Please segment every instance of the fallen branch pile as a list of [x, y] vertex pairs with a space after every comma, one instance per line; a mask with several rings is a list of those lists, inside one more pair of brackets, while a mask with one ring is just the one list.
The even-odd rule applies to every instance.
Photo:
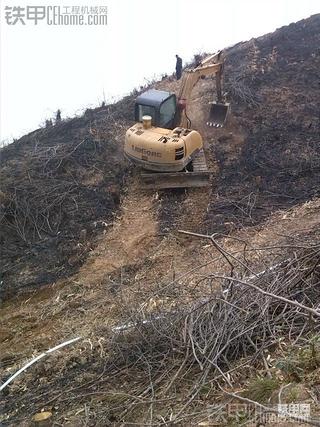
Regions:
[[228, 253], [222, 252], [232, 266], [232, 277], [213, 272], [206, 278], [220, 284], [221, 291], [212, 295], [190, 307], [185, 307], [170, 313], [162, 313], [162, 317], [146, 325], [136, 319], [137, 330], [117, 335], [113, 343], [113, 351], [110, 357], [113, 366], [134, 366], [140, 371], [140, 386], [135, 393], [135, 401], [127, 397], [123, 403], [124, 410], [122, 417], [137, 404], [136, 398], [143, 399], [147, 397], [155, 403], [160, 399], [188, 384], [189, 391], [181, 402], [181, 410], [172, 418], [177, 421], [188, 412], [192, 413], [192, 403], [201, 392], [204, 386], [217, 380], [231, 388], [240, 372], [233, 372], [234, 362], [245, 358], [247, 365], [264, 359], [264, 352], [275, 346], [281, 337], [297, 342], [302, 336], [319, 331], [320, 311], [319, 307], [320, 249], [318, 245], [301, 251], [274, 269], [268, 268], [261, 274], [255, 274], [250, 268]]
[[237, 102], [247, 104], [251, 108], [258, 107], [261, 102], [259, 98], [247, 84], [245, 83], [246, 77], [245, 75], [239, 75], [237, 76], [231, 75], [226, 82], [226, 87], [229, 95], [231, 99]]
[[10, 172], [2, 182], [3, 184], [2, 190], [5, 195], [4, 206], [0, 220], [2, 225], [11, 229], [25, 242], [31, 242], [39, 240], [48, 235], [55, 236], [61, 229], [62, 222], [65, 217], [70, 218], [75, 216], [76, 212], [90, 210], [90, 199], [82, 196], [86, 189], [82, 182], [81, 171], [88, 169], [101, 167], [101, 153], [104, 147], [88, 134], [82, 140], [58, 141], [52, 141], [52, 145], [40, 146], [35, 139], [33, 149], [28, 155], [23, 162], [16, 161], [16, 168], [10, 168]]
[[[245, 249], [235, 253], [227, 252], [214, 236], [206, 236], [187, 233], [203, 238], [209, 238], [220, 255], [212, 261], [211, 273], [200, 274], [202, 286], [204, 281], [208, 288], [208, 294], [194, 303], [186, 302], [172, 309], [159, 308], [147, 315], [143, 312], [144, 303], [138, 308], [124, 304], [124, 311], [127, 315], [122, 326], [110, 330], [103, 347], [91, 350], [97, 355], [88, 356], [87, 373], [95, 371], [94, 380], [77, 385], [76, 379], [80, 372], [71, 370], [66, 366], [64, 371], [44, 385], [38, 385], [36, 378], [28, 384], [29, 391], [37, 389], [37, 393], [15, 393], [14, 406], [28, 408], [33, 412], [43, 407], [43, 394], [49, 407], [88, 402], [88, 398], [102, 399], [102, 405], [96, 419], [97, 423], [123, 422], [135, 419], [150, 425], [158, 425], [205, 419], [217, 415], [217, 405], [208, 406], [206, 399], [210, 395], [210, 402], [221, 399], [221, 387], [231, 390], [245, 380], [253, 366], [268, 370], [267, 355], [278, 347], [280, 341], [284, 339], [287, 343], [301, 344], [309, 336], [319, 333], [320, 303], [320, 246], [314, 243]], [[159, 285], [158, 291], [153, 293], [154, 298], [169, 296], [188, 283], [190, 277], [186, 274], [164, 286]], [[255, 261], [258, 256], [263, 269], [258, 270]], [[219, 273], [215, 266], [217, 260], [221, 269], [223, 273]], [[67, 377], [69, 386], [66, 391], [61, 381], [65, 384]], [[223, 259], [226, 267], [221, 268]]]

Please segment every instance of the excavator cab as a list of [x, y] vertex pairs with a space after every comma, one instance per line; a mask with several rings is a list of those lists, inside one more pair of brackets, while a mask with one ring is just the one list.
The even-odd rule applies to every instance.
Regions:
[[143, 93], [137, 97], [135, 104], [135, 121], [141, 123], [144, 116], [150, 116], [152, 126], [159, 127], [167, 129], [173, 129], [175, 121], [176, 112], [177, 106], [176, 95], [169, 92], [151, 89]]

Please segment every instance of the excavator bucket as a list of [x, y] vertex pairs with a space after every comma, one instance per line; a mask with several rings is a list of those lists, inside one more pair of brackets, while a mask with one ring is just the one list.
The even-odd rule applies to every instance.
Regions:
[[211, 127], [223, 127], [227, 117], [229, 111], [230, 105], [229, 103], [222, 103], [212, 102], [210, 111], [209, 118], [207, 122], [207, 125]]

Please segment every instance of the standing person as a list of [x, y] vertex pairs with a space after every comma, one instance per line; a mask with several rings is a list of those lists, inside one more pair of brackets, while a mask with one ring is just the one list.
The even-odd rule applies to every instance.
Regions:
[[176, 57], [176, 78], [178, 81], [181, 77], [182, 73], [182, 60], [177, 54]]
[[56, 115], [56, 123], [60, 123], [61, 121], [61, 111], [62, 110], [58, 109]]

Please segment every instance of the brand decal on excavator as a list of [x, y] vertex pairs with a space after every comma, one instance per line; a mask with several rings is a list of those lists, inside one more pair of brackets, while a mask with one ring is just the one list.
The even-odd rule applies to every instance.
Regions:
[[132, 149], [137, 152], [143, 155], [143, 156], [156, 157], [162, 157], [162, 154], [159, 152], [149, 150], [139, 147], [132, 145]]

